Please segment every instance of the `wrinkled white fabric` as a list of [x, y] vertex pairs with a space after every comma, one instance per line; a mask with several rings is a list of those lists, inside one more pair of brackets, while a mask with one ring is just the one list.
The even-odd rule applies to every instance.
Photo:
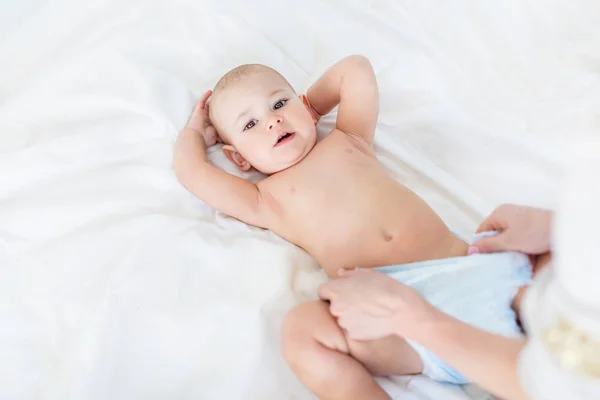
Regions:
[[[585, 400], [600, 398], [600, 376], [591, 374], [587, 368], [579, 368], [577, 361], [587, 355], [599, 354], [600, 347], [600, 292], [597, 287], [600, 280], [600, 233], [598, 229], [600, 222], [600, 188], [595, 184], [597, 175], [600, 170], [600, 135], [590, 138], [569, 149], [570, 159], [562, 187], [560, 206], [557, 212], [553, 237], [555, 253], [552, 267], [539, 276], [525, 299], [523, 317], [530, 339], [525, 351], [521, 354], [519, 370], [524, 386], [534, 399], [554, 400], [563, 399]], [[562, 336], [564, 346], [549, 345], [544, 332], [555, 329], [561, 320], [567, 322], [572, 329], [570, 337]], [[595, 352], [588, 347], [576, 346], [573, 337], [586, 336], [588, 343], [595, 343]], [[566, 363], [564, 354], [556, 348], [568, 348], [570, 353], [569, 358], [578, 368]]]
[[[428, 201], [455, 231], [468, 237], [483, 216], [505, 201], [553, 207], [566, 145], [597, 127], [600, 106], [598, 5], [597, 1], [517, 0], [497, 2], [377, 1], [308, 0], [300, 2], [221, 0], [89, 0], [24, 0], [0, 3], [0, 377], [0, 398], [17, 399], [195, 398], [208, 399], [312, 399], [285, 365], [278, 349], [279, 324], [289, 307], [315, 296], [315, 288], [325, 277], [308, 255], [271, 233], [250, 227], [213, 211], [178, 185], [172, 170], [172, 144], [198, 96], [226, 71], [239, 63], [261, 62], [279, 70], [302, 92], [332, 63], [352, 52], [370, 57], [379, 80], [381, 105], [376, 142], [377, 154], [393, 175]], [[474, 389], [449, 388], [422, 378], [380, 380], [395, 398], [482, 398]], [[318, 125], [321, 136], [333, 127], [334, 114]], [[216, 148], [210, 159], [232, 171]]]

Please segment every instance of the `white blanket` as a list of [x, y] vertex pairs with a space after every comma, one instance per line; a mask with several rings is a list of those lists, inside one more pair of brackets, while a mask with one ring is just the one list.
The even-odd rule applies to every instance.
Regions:
[[[501, 201], [553, 206], [563, 162], [563, 146], [597, 127], [599, 109], [600, 7], [596, 1], [517, 0], [500, 2], [358, 1], [129, 0], [32, 0], [0, 3], [0, 392], [1, 399], [313, 399], [284, 364], [278, 349], [280, 323], [287, 309], [314, 296], [316, 286], [325, 276], [307, 254], [268, 231], [256, 229], [213, 211], [177, 183], [171, 166], [174, 137], [186, 121], [196, 98], [230, 68], [242, 63], [259, 62], [275, 67], [302, 92], [331, 64], [352, 52], [369, 56], [376, 70], [381, 92], [381, 110], [376, 138], [377, 154], [392, 174], [427, 200], [455, 231], [469, 236], [483, 216]], [[465, 390], [415, 378], [381, 381], [393, 396], [404, 399], [466, 399]], [[329, 115], [319, 126], [320, 135], [330, 131], [335, 117]], [[216, 148], [210, 158], [232, 171]]]

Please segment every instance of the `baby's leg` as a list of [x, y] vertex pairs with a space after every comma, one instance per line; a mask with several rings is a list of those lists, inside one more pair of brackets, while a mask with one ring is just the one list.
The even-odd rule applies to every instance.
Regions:
[[[534, 277], [538, 272], [552, 262], [552, 252], [547, 252], [547, 253], [537, 256], [534, 263], [533, 268], [533, 273]], [[513, 301], [512, 305], [512, 309], [516, 312], [518, 319], [520, 319], [521, 306], [523, 297], [528, 289], [529, 288], [524, 286], [520, 288], [516, 296]]]
[[547, 252], [547, 253], [537, 256], [535, 262], [533, 266], [533, 271], [534, 275], [542, 269], [552, 262], [552, 254], [551, 252]]
[[371, 342], [359, 342], [348, 339], [329, 311], [328, 304], [322, 301], [315, 301], [297, 306], [287, 315], [282, 328], [282, 350], [284, 357], [301, 382], [310, 390], [321, 399], [361, 400], [366, 399], [391, 399], [373, 379], [371, 375], [383, 376], [416, 374], [422, 372], [422, 364], [419, 355], [401, 338], [392, 336]]

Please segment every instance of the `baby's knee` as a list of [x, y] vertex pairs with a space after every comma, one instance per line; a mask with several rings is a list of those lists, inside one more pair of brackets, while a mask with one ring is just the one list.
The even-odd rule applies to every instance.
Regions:
[[310, 302], [299, 304], [288, 312], [284, 319], [281, 330], [281, 338], [282, 350], [285, 357], [298, 348], [303, 346], [313, 338], [314, 332], [314, 325], [320, 314], [320, 306], [319, 302]]
[[320, 300], [301, 304], [290, 310], [284, 319], [281, 331], [281, 341], [282, 353], [285, 359], [289, 362], [316, 346], [324, 346], [329, 348], [347, 353], [348, 347], [343, 332], [329, 312], [327, 303]]

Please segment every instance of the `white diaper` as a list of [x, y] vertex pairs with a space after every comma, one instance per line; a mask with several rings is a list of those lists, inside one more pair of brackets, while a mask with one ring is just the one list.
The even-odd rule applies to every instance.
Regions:
[[[528, 256], [515, 252], [503, 252], [490, 254], [480, 254], [377, 268], [378, 270], [415, 289], [433, 305], [442, 311], [464, 322], [493, 333], [513, 338], [522, 337], [522, 332], [517, 323], [515, 314], [511, 307], [512, 302], [519, 288], [532, 282], [532, 268]], [[469, 380], [454, 368], [423, 347], [411, 341], [407, 341], [420, 354], [424, 367], [423, 374], [437, 381], [459, 384], [469, 383]], [[498, 233], [492, 232], [475, 235], [474, 240]]]

